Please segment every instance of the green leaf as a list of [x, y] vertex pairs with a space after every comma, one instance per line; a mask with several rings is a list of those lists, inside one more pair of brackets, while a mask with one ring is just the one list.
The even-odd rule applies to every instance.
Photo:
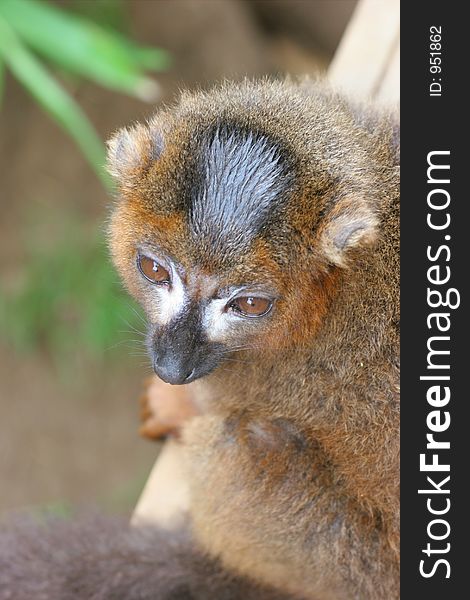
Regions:
[[46, 58], [69, 71], [89, 78], [107, 87], [134, 95], [146, 100], [154, 100], [157, 94], [157, 83], [143, 74], [144, 69], [163, 70], [168, 66], [169, 60], [168, 54], [162, 50], [151, 48], [140, 48], [122, 36], [81, 17], [36, 0], [3, 0], [0, 4], [0, 12], [25, 42]]
[[48, 72], [21, 42], [7, 22], [0, 15], [0, 56], [14, 75], [26, 88], [32, 95], [72, 137], [80, 148], [92, 167], [107, 188], [111, 184], [103, 168], [105, 161], [105, 153], [104, 146], [97, 135], [93, 127], [81, 109], [73, 99]]

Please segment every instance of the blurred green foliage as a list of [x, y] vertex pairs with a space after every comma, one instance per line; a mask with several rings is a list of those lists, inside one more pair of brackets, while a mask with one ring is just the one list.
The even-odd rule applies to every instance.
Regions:
[[69, 8], [76, 14], [107, 28], [110, 28], [123, 34], [129, 35], [132, 21], [129, 17], [129, 0], [97, 0], [92, 1], [88, 0], [67, 0]]
[[[144, 329], [141, 313], [135, 304], [122, 290], [118, 277], [109, 260], [103, 232], [97, 227], [86, 223], [75, 215], [60, 215], [60, 234], [54, 233], [48, 243], [38, 243], [37, 236], [30, 226], [24, 230], [26, 259], [14, 283], [7, 286], [0, 281], [0, 326], [3, 341], [19, 352], [40, 350], [46, 352], [60, 367], [70, 361], [75, 354], [100, 360], [123, 355], [122, 343], [132, 337], [136, 346], [144, 336], [135, 331]], [[44, 221], [39, 227], [44, 229]]]
[[36, 100], [76, 142], [94, 170], [106, 186], [110, 185], [103, 170], [104, 160], [104, 147], [88, 119], [72, 97], [50, 72], [44, 61], [65, 73], [86, 78], [110, 89], [129, 94], [150, 102], [157, 97], [158, 89], [156, 82], [145, 75], [145, 71], [160, 71], [166, 69], [169, 63], [169, 55], [161, 49], [141, 47], [105, 24], [103, 17], [115, 14], [110, 8], [109, 1], [93, 0], [95, 14], [99, 14], [97, 8], [101, 4], [103, 9], [99, 21], [66, 11], [43, 0], [0, 0], [0, 90], [5, 65]]

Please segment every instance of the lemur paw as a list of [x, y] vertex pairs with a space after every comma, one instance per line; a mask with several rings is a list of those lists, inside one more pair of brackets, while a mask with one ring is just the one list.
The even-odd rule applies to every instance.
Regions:
[[140, 399], [140, 419], [142, 424], [138, 432], [144, 437], [155, 440], [171, 435], [178, 436], [182, 425], [193, 416], [197, 414], [189, 389], [189, 385], [174, 386], [166, 383], [154, 376], [144, 381], [144, 392]]

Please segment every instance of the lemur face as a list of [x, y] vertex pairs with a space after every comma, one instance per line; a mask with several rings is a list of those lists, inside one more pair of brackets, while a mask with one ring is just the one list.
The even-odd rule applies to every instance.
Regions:
[[[214, 100], [210, 93], [194, 102], [184, 97], [175, 109], [160, 113], [149, 122], [118, 133], [109, 144], [109, 168], [118, 183], [119, 198], [111, 218], [110, 241], [114, 262], [129, 290], [143, 306], [149, 318], [148, 347], [155, 370], [166, 382], [184, 384], [210, 373], [235, 351], [276, 349], [312, 343], [337, 286], [339, 271], [347, 267], [349, 251], [372, 244], [375, 238], [376, 218], [366, 197], [373, 188], [360, 167], [350, 165], [350, 153], [340, 137], [326, 146], [315, 130], [322, 117], [321, 101], [307, 124], [296, 121], [296, 115], [305, 115], [303, 95], [297, 98], [274, 85], [271, 96], [268, 87], [248, 84], [241, 95], [235, 85]], [[338, 129], [331, 128], [331, 136], [339, 136]], [[292, 110], [292, 101], [299, 105], [299, 111]]]
[[117, 234], [115, 255], [122, 252], [123, 230], [134, 230], [134, 238], [126, 248], [125, 256], [116, 260], [130, 288], [146, 310], [149, 320], [148, 346], [155, 371], [164, 381], [174, 384], [188, 383], [209, 373], [233, 351], [255, 347], [264, 333], [270, 329], [278, 300], [282, 297], [283, 280], [278, 268], [267, 256], [261, 233], [289, 191], [291, 179], [278, 150], [263, 137], [244, 132], [237, 135], [216, 130], [199, 145], [200, 158], [188, 166], [187, 179], [193, 183], [189, 192], [178, 185], [171, 193], [185, 199], [175, 210], [163, 212], [156, 207], [143, 208], [142, 203], [124, 202], [115, 215], [113, 228]]

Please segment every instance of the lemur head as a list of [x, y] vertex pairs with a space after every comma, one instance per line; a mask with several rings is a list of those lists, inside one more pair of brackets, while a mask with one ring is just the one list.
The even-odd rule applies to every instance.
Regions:
[[211, 372], [232, 352], [245, 348], [257, 352], [310, 342], [320, 326], [339, 281], [339, 273], [346, 268], [354, 253], [370, 246], [376, 238], [377, 218], [365, 164], [370, 159], [362, 148], [361, 137], [349, 114], [341, 112], [339, 103], [321, 95], [314, 99], [301, 88], [287, 84], [248, 83], [225, 86], [209, 93], [183, 97], [176, 107], [158, 114], [146, 124], [119, 131], [109, 142], [109, 164], [118, 186], [118, 199], [111, 218], [110, 241], [114, 261], [130, 291], [144, 307], [149, 321], [148, 344], [155, 371], [165, 381], [176, 384], [188, 383]]

